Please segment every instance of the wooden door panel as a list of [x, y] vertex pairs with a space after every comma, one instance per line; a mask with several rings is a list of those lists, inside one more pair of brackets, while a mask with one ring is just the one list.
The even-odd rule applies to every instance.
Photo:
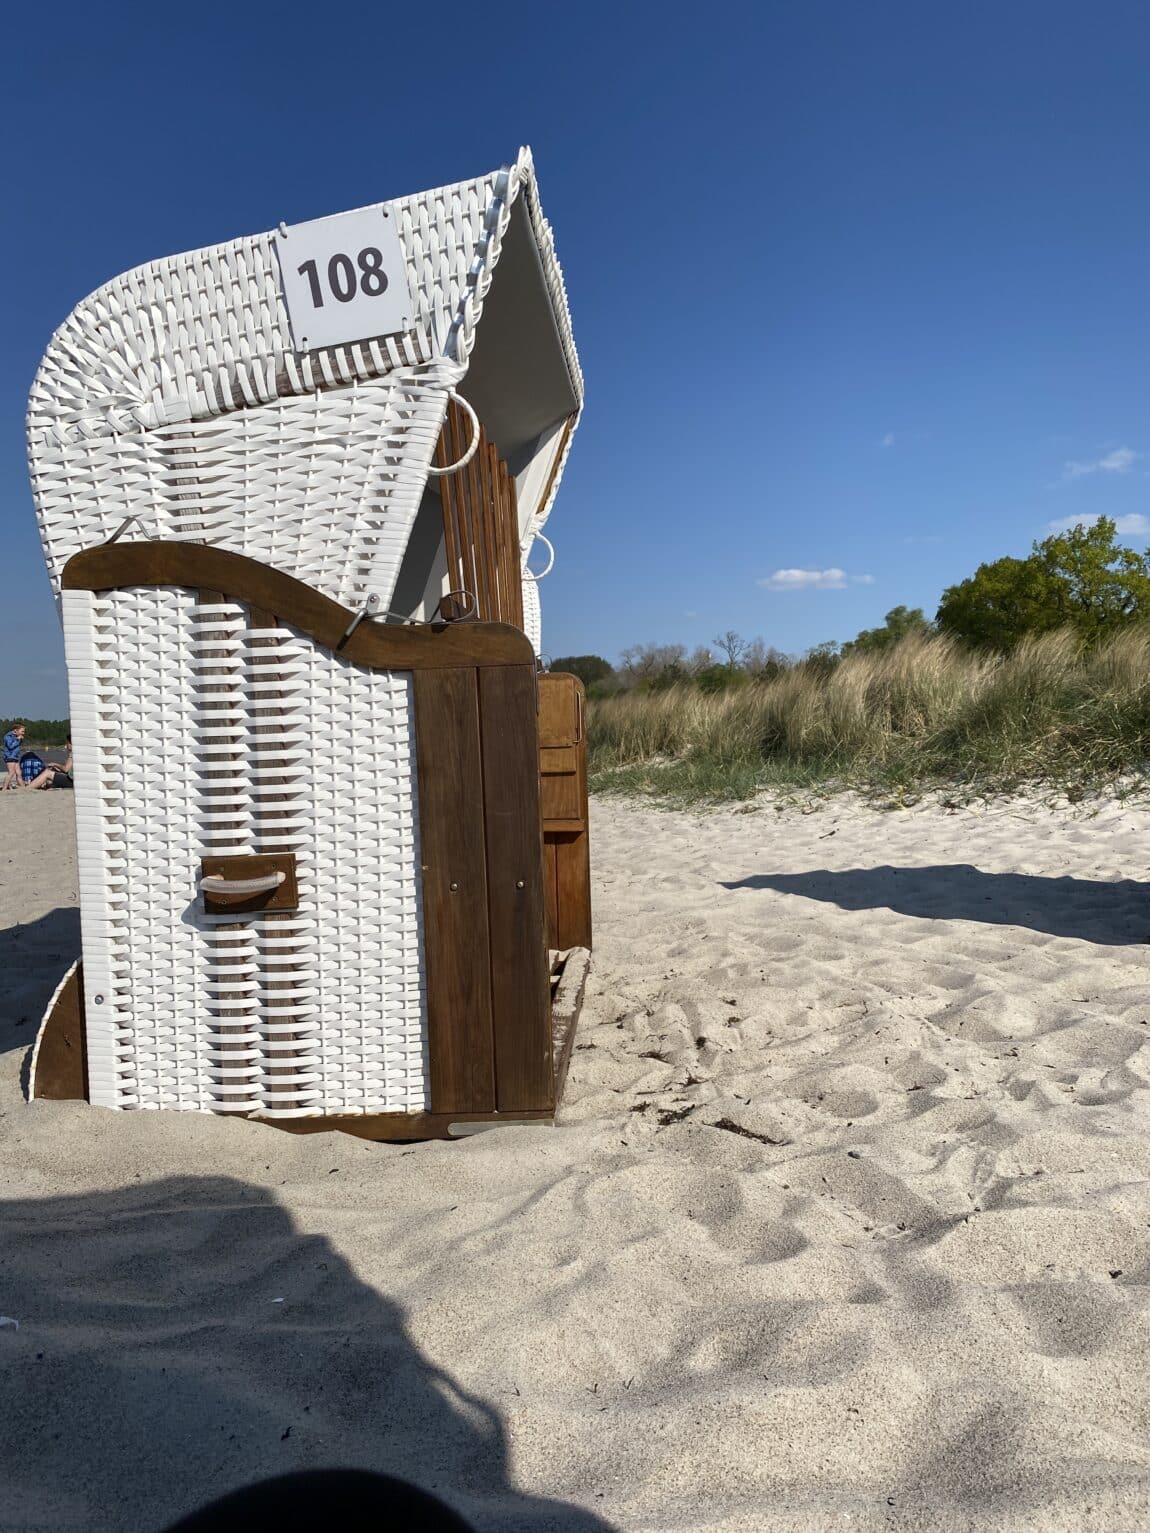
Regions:
[[413, 672], [423, 895], [431, 1111], [438, 1113], [493, 1111], [496, 1105], [486, 847], [477, 669], [463, 668]]
[[549, 971], [545, 926], [544, 868], [537, 763], [536, 694], [534, 666], [496, 667], [479, 675], [484, 807], [488, 865], [488, 893], [497, 1109], [504, 1113], [552, 1107], [554, 1084], [551, 1045]]

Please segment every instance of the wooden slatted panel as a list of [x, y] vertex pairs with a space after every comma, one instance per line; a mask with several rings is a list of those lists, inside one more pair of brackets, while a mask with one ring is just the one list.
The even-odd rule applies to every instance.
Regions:
[[501, 613], [502, 609], [498, 578], [498, 562], [496, 550], [496, 535], [491, 475], [491, 446], [484, 433], [475, 458], [475, 484], [477, 499], [477, 533], [482, 553], [492, 613]]
[[544, 831], [543, 867], [545, 902], [545, 918], [548, 949], [559, 950], [561, 946], [558, 939], [559, 927], [558, 886], [558, 878], [555, 837]]
[[[471, 589], [464, 580], [463, 543], [452, 476], [442, 476], [436, 482], [440, 493], [444, 531], [446, 564], [450, 577], [449, 586], [454, 590]], [[436, 462], [441, 468], [451, 461], [447, 423], [437, 443]]]
[[[446, 549], [450, 558], [453, 549], [456, 561], [448, 564], [449, 582], [453, 589], [469, 592], [476, 603], [473, 615], [482, 617], [475, 560], [475, 547], [467, 512], [466, 479], [461, 472], [440, 476], [438, 481], [442, 502]], [[437, 448], [437, 462], [442, 468], [457, 461], [465, 451], [467, 442], [466, 425], [453, 401], [450, 405]]]
[[[438, 482], [442, 498], [446, 557], [451, 589], [468, 590], [475, 599], [475, 615], [481, 620], [507, 623], [522, 630], [524, 624], [520, 567], [518, 516], [514, 481], [496, 446], [481, 427], [479, 446], [468, 464], [455, 473], [441, 477]], [[435, 456], [440, 467], [458, 461], [470, 441], [470, 425], [454, 402], [450, 404]]]
[[481, 673], [479, 681], [486, 839], [489, 874], [488, 890], [497, 1108], [505, 1114], [547, 1108], [555, 1103], [551, 1048], [549, 973], [546, 941], [534, 667], [526, 665], [502, 667]]
[[586, 755], [583, 687], [575, 676], [551, 672], [538, 677], [541, 801], [546, 877], [551, 881], [546, 907], [549, 945], [555, 949], [592, 946]]
[[556, 948], [563, 950], [574, 947], [590, 948], [592, 944], [592, 917], [590, 895], [589, 832], [583, 831], [572, 833], [555, 832], [547, 837], [553, 849], [556, 880], [556, 922], [554, 941]]
[[466, 480], [466, 497], [469, 526], [475, 552], [476, 577], [479, 585], [480, 614], [493, 614], [497, 611], [492, 542], [490, 532], [486, 522], [481, 471], [481, 465], [485, 457], [485, 437], [481, 431], [480, 446], [462, 472]]
[[490, 963], [485, 814], [479, 721], [478, 670], [463, 668], [413, 672], [414, 703], [423, 881], [424, 927], [431, 1112], [489, 1112], [495, 1109], [495, 1068], [492, 1021], [492, 972]]

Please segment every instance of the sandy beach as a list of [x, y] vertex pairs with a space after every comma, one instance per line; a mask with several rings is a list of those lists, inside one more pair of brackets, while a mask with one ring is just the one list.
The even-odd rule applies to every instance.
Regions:
[[77, 1104], [25, 1104], [20, 1086], [40, 1009], [79, 946], [71, 794], [61, 792], [0, 799], [4, 988], [0, 1035], [0, 1527], [150, 1531], [239, 1484], [293, 1468], [351, 1464], [399, 1473], [437, 1491], [480, 1530], [1143, 1529], [1150, 1521], [1150, 888], [1150, 809], [1110, 803], [1089, 812], [1016, 801], [954, 811], [937, 804], [884, 813], [849, 800], [691, 815], [611, 801], [594, 805], [597, 951], [560, 1128], [489, 1131], [464, 1142], [382, 1146], [195, 1115], [116, 1114]]

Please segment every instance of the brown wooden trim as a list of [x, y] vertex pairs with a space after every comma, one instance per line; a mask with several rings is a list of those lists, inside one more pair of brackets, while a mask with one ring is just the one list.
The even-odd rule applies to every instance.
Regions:
[[564, 673], [546, 673], [539, 676], [539, 703], [540, 766], [546, 875], [552, 882], [548, 892], [548, 942], [553, 948], [592, 947], [592, 922], [589, 857], [586, 740], [583, 725], [583, 686], [575, 676]]
[[[490, 620], [490, 610], [485, 587], [483, 570], [473, 516], [473, 502], [469, 489], [468, 466], [446, 477], [451, 480], [462, 554], [462, 570], [464, 586], [474, 596], [476, 616], [482, 621]], [[452, 461], [457, 462], [466, 449], [469, 436], [469, 428], [459, 408], [452, 402], [449, 408], [449, 422], [451, 429]]]
[[500, 608], [500, 595], [495, 577], [495, 528], [491, 510], [491, 446], [486, 431], [481, 431], [478, 452], [468, 465], [468, 490], [471, 495], [472, 519], [478, 544], [478, 557], [483, 565], [483, 587], [486, 593], [486, 605], [480, 608], [480, 616], [490, 622], [500, 622], [504, 620]]
[[[475, 549], [467, 519], [463, 488], [464, 482], [457, 472], [439, 477], [445, 527], [445, 542], [448, 549], [455, 545], [457, 564], [449, 564], [449, 584], [453, 587], [468, 592], [472, 599], [472, 614], [479, 619], [487, 615], [481, 610], [475, 559]], [[465, 449], [466, 441], [462, 414], [451, 400], [437, 447], [438, 466], [445, 467], [458, 461]]]
[[517, 492], [515, 482], [505, 461], [500, 459], [499, 466], [505, 528], [505, 542], [509, 587], [512, 594], [512, 604], [504, 614], [504, 620], [521, 630], [524, 626], [523, 593], [520, 540], [517, 505]]
[[535, 682], [534, 666], [496, 668], [479, 674], [479, 710], [483, 765], [483, 810], [486, 828], [491, 975], [497, 1109], [503, 1113], [550, 1108], [554, 1103], [539, 790]]
[[74, 555], [63, 568], [62, 588], [101, 591], [127, 586], [172, 586], [214, 590], [229, 598], [274, 614], [318, 643], [360, 666], [377, 669], [406, 670], [466, 666], [478, 667], [533, 663], [532, 645], [523, 633], [505, 624], [477, 623], [445, 626], [384, 624], [367, 619], [359, 623], [347, 641], [342, 640], [355, 614], [312, 587], [264, 563], [211, 545], [168, 540], [105, 544]]
[[467, 667], [413, 673], [423, 900], [423, 919], [431, 1109], [436, 1113], [496, 1110], [487, 878], [477, 671]]
[[556, 879], [556, 925], [549, 938], [557, 948], [583, 947], [589, 949], [592, 945], [592, 919], [590, 879], [589, 837], [585, 828], [573, 834], [553, 832], [549, 827], [545, 832], [545, 838], [553, 853]]
[[76, 961], [42, 1022], [36, 1044], [29, 1092], [34, 1099], [55, 1100], [88, 1100], [85, 1016], [82, 963]]
[[554, 486], [571, 435], [574, 428], [576, 418], [573, 414], [566, 421], [558, 443], [544, 491], [537, 504], [537, 511], [546, 507]]
[[561, 964], [552, 1002], [552, 1027], [554, 1060], [555, 1100], [558, 1105], [564, 1090], [575, 1033], [584, 1000], [591, 959], [590, 951], [578, 945], [570, 950]]
[[557, 864], [555, 849], [552, 838], [548, 836], [544, 826], [543, 848], [544, 903], [547, 943], [549, 950], [558, 948], [558, 930], [559, 926]]
[[[439, 479], [449, 586], [471, 592], [475, 600], [475, 611], [480, 621], [504, 623], [522, 630], [523, 620], [518, 521], [514, 481], [496, 446], [481, 426], [476, 449], [466, 466]], [[459, 461], [470, 442], [471, 426], [455, 403], [450, 401], [435, 455], [440, 467]]]

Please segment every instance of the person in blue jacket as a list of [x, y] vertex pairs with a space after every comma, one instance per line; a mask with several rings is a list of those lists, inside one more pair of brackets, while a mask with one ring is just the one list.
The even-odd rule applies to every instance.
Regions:
[[23, 785], [20, 764], [21, 750], [25, 732], [25, 724], [17, 723], [4, 735], [4, 752], [5, 778], [0, 791], [18, 788]]

